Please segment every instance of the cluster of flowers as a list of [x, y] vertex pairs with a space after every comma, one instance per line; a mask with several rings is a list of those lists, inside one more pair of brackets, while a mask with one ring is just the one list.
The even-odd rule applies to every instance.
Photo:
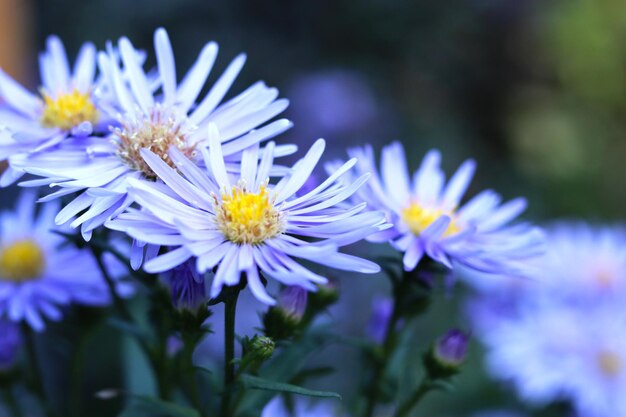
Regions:
[[543, 405], [558, 401], [572, 402], [577, 416], [592, 417], [626, 415], [626, 400], [622, 394], [626, 389], [626, 312], [623, 306], [626, 289], [626, 230], [620, 227], [601, 227], [580, 223], [558, 223], [546, 229], [546, 253], [531, 263], [534, 270], [527, 280], [516, 277], [475, 277], [481, 294], [470, 303], [469, 310], [477, 334], [487, 347], [487, 366], [494, 377], [513, 383], [521, 398], [534, 404]]
[[[87, 243], [101, 228], [120, 241], [107, 244], [123, 247], [118, 253], [130, 252], [129, 266], [155, 274], [168, 274], [177, 301], [217, 298], [224, 287], [245, 284], [256, 298], [267, 305], [274, 305], [272, 281], [313, 291], [328, 278], [297, 260], [347, 271], [376, 274], [380, 269], [376, 262], [341, 252], [341, 248], [361, 240], [387, 242], [403, 255], [404, 270], [412, 271], [425, 256], [449, 268], [457, 266], [496, 275], [526, 275], [528, 260], [537, 256], [543, 234], [531, 224], [514, 221], [527, 207], [524, 198], [502, 203], [499, 195], [487, 189], [461, 204], [475, 170], [475, 162], [466, 160], [447, 182], [440, 166], [442, 156], [436, 151], [428, 152], [417, 171], [410, 175], [403, 147], [397, 142], [384, 147], [379, 167], [371, 145], [349, 150], [350, 160], [326, 163], [327, 178], [311, 186], [311, 180], [324, 151], [325, 141], [319, 138], [293, 166], [278, 165], [274, 160], [297, 152], [294, 145], [273, 143], [273, 139], [292, 126], [287, 119], [274, 120], [289, 104], [278, 96], [278, 91], [259, 81], [229, 100], [224, 100], [245, 62], [245, 55], [237, 56], [201, 98], [219, 49], [215, 43], [208, 43], [179, 83], [173, 52], [166, 30], [158, 29], [154, 36], [157, 68], [144, 70], [145, 55], [124, 38], [99, 52], [91, 43], [82, 46], [72, 70], [60, 39], [51, 36], [40, 58], [42, 84], [39, 95], [31, 93], [0, 70], [0, 159], [9, 165], [0, 178], [3, 187], [17, 183], [31, 190], [22, 194], [15, 210], [0, 215], [0, 317], [9, 325], [24, 322], [37, 331], [45, 329], [46, 320], [60, 320], [67, 304], [106, 305], [112, 298], [133, 296], [133, 286], [119, 257], [97, 257], [88, 245], [68, 245], [67, 235], [77, 228]], [[13, 346], [20, 344], [17, 337], [2, 339]], [[132, 238], [132, 248], [125, 241], [124, 234]]]

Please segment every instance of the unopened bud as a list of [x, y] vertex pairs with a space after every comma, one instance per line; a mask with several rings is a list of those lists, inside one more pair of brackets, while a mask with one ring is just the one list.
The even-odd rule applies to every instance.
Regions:
[[263, 336], [255, 336], [252, 340], [250, 345], [251, 353], [257, 358], [261, 360], [265, 360], [270, 358], [272, 356], [275, 349], [275, 344], [273, 340], [269, 337]]
[[434, 348], [434, 356], [442, 363], [457, 367], [463, 363], [467, 355], [467, 350], [469, 338], [467, 334], [457, 329], [451, 330], [437, 341]]
[[447, 377], [456, 374], [465, 360], [467, 356], [469, 337], [467, 333], [457, 329], [454, 329], [449, 331], [443, 336], [436, 341], [430, 351], [426, 356], [425, 361], [426, 366], [431, 378], [436, 378]]
[[170, 289], [173, 304], [178, 308], [185, 308], [193, 310], [199, 307], [202, 303], [207, 301], [207, 294], [203, 275], [198, 274], [193, 262], [187, 261], [163, 275]]
[[280, 293], [278, 301], [278, 307], [286, 316], [299, 322], [302, 318], [306, 310], [308, 294], [307, 290], [299, 286], [288, 286]]

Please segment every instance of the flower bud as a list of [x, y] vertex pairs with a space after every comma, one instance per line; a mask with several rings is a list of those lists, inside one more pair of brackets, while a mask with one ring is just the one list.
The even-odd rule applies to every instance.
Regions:
[[170, 289], [173, 304], [178, 308], [184, 308], [194, 310], [207, 300], [207, 294], [203, 275], [198, 274], [194, 264], [190, 261], [187, 261], [164, 275], [165, 280]]
[[273, 340], [269, 337], [263, 336], [255, 336], [252, 340], [250, 344], [250, 350], [252, 355], [257, 358], [263, 361], [268, 359], [272, 356], [275, 349], [275, 344]]
[[434, 355], [441, 363], [453, 366], [458, 366], [463, 363], [467, 355], [467, 350], [469, 338], [467, 334], [457, 329], [451, 330], [438, 340], [434, 348]]
[[278, 301], [278, 308], [288, 317], [299, 322], [302, 318], [306, 310], [308, 294], [307, 290], [299, 286], [288, 286], [280, 293]]
[[430, 377], [434, 379], [448, 377], [457, 373], [465, 360], [467, 355], [469, 336], [467, 333], [457, 329], [452, 329], [436, 341], [429, 352], [425, 355], [425, 364]]
[[276, 306], [269, 309], [263, 317], [264, 330], [266, 335], [277, 340], [287, 339], [294, 335], [298, 328], [306, 311], [308, 294], [306, 290], [298, 286], [289, 286], [282, 290], [278, 298], [278, 302]]

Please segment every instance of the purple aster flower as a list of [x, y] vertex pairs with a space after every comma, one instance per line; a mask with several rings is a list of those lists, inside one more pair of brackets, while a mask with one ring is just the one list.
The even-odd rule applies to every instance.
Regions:
[[0, 334], [2, 335], [0, 338], [0, 371], [10, 368], [15, 362], [18, 354], [22, 346], [22, 339], [19, 325], [8, 320], [0, 319]]
[[593, 226], [583, 223], [559, 222], [545, 227], [545, 253], [527, 263], [527, 279], [520, 279], [514, 276], [494, 276], [489, 274], [471, 273], [471, 280], [481, 293], [504, 300], [517, 300], [541, 297], [546, 293], [552, 299], [556, 298], [580, 302], [596, 303], [603, 298], [611, 298], [619, 295], [626, 296], [626, 281], [622, 278], [626, 267], [626, 229], [622, 226]]
[[592, 307], [565, 303], [543, 303], [530, 307], [522, 308], [517, 315], [500, 321], [489, 331], [482, 334], [482, 339], [487, 348], [486, 360], [490, 374], [499, 379], [511, 382], [522, 399], [537, 404], [544, 404], [559, 400], [569, 400], [581, 415], [593, 417], [626, 415], [626, 400], [623, 395], [626, 385], [626, 316], [621, 299]]
[[[25, 161], [21, 168], [43, 178], [21, 184], [33, 186], [49, 184], [62, 189], [41, 200], [47, 201], [63, 195], [80, 193], [74, 200], [65, 206], [55, 219], [57, 225], [69, 222], [72, 227], [80, 227], [85, 239], [89, 239], [92, 231], [120, 213], [133, 202], [127, 191], [128, 179], [156, 179], [156, 175], [141, 156], [142, 149], [148, 149], [172, 167], [167, 151], [174, 146], [186, 157], [199, 162], [200, 150], [207, 146], [207, 125], [213, 123], [220, 128], [228, 169], [237, 166], [241, 151], [252, 144], [267, 140], [283, 132], [292, 125], [288, 120], [281, 120], [259, 127], [283, 111], [288, 105], [287, 99], [277, 99], [278, 91], [259, 81], [230, 100], [220, 104], [245, 63], [245, 55], [237, 56], [200, 101], [199, 96], [216, 59], [218, 49], [215, 43], [208, 43], [202, 50], [196, 62], [178, 84], [172, 48], [166, 30], [157, 29], [154, 39], [158, 67], [155, 76], [145, 73], [130, 41], [126, 38], [120, 39], [118, 51], [109, 46], [108, 53], [102, 52], [98, 55], [100, 71], [114, 98], [117, 121], [109, 126], [111, 132], [107, 138], [89, 137], [66, 142], [52, 152], [38, 155]], [[277, 156], [293, 152], [296, 147], [285, 145], [275, 149]]]
[[382, 123], [380, 102], [365, 79], [360, 74], [345, 70], [331, 69], [314, 73], [304, 74], [295, 79], [288, 91], [289, 95], [293, 100], [291, 111], [297, 121], [297, 130], [304, 132], [315, 132], [326, 137], [341, 137], [364, 133]]
[[390, 321], [391, 320], [394, 308], [394, 303], [393, 299], [386, 297], [376, 297], [372, 303], [372, 313], [367, 325], [367, 334], [375, 343], [382, 344], [387, 334]]
[[[53, 218], [59, 206], [55, 204], [44, 204], [38, 216], [34, 214], [36, 197], [34, 193], [23, 193], [19, 199], [15, 211], [0, 212], [0, 315], [14, 322], [24, 321], [35, 330], [39, 331], [45, 329], [45, 319], [56, 321], [62, 318], [62, 307], [71, 303], [75, 303], [93, 306], [103, 306], [109, 304], [111, 297], [107, 286], [90, 251], [76, 248], [63, 237], [53, 231], [54, 227]], [[105, 262], [110, 268], [111, 274], [115, 277], [124, 271], [123, 266], [108, 257]], [[123, 296], [130, 295], [133, 287], [118, 281], [118, 291]]]
[[620, 415], [626, 415], [626, 401], [622, 393], [626, 388], [626, 311], [623, 307], [624, 281], [626, 274], [626, 233], [622, 227], [594, 227], [580, 223], [561, 223], [546, 229], [546, 253], [534, 261], [535, 273], [527, 280], [515, 284], [513, 279], [500, 281], [500, 288], [494, 283], [472, 300], [468, 311], [477, 335], [487, 348], [487, 365], [492, 375], [500, 380], [510, 381], [523, 399], [541, 404], [559, 400], [570, 401], [579, 415], [594, 417]]
[[[541, 234], [536, 228], [526, 224], [509, 224], [526, 208], [526, 202], [522, 197], [500, 205], [501, 198], [492, 191], [484, 191], [462, 206], [461, 201], [475, 170], [475, 163], [470, 160], [464, 162], [446, 185], [444, 175], [440, 167], [441, 154], [434, 150], [427, 153], [420, 167], [411, 178], [408, 171], [403, 147], [399, 142], [395, 142], [383, 149], [380, 173], [377, 169], [372, 148], [368, 146], [349, 150], [350, 156], [358, 158], [357, 172], [372, 172], [372, 179], [358, 192], [358, 198], [367, 203], [369, 208], [386, 211], [389, 222], [394, 224], [393, 228], [373, 236], [368, 240], [377, 241], [389, 241], [398, 250], [404, 252], [404, 268], [412, 271], [425, 254], [450, 268], [456, 263], [478, 270], [493, 273], [513, 272], [522, 273], [525, 260], [535, 256], [541, 248]], [[328, 166], [334, 170], [335, 163]]]
[[73, 69], [71, 69], [62, 42], [55, 36], [50, 36], [47, 41], [47, 49], [40, 54], [40, 69], [42, 84], [39, 94], [33, 94], [20, 85], [0, 69], [0, 125], [8, 129], [9, 135], [0, 135], [0, 161], [8, 159], [10, 166], [0, 178], [0, 186], [8, 186], [23, 175], [23, 170], [18, 168], [30, 154], [44, 151], [63, 141], [69, 136], [84, 137], [101, 128], [105, 128], [110, 116], [104, 104], [107, 97], [100, 80], [96, 80], [96, 50], [93, 44], [85, 43], [80, 50]]
[[192, 309], [199, 307], [204, 302], [208, 300], [205, 286], [205, 282], [203, 274], [199, 274], [194, 266], [191, 262], [186, 262], [164, 273], [163, 277], [170, 289], [173, 302], [176, 307], [184, 307]]
[[387, 227], [381, 212], [363, 212], [364, 204], [346, 208], [338, 206], [354, 194], [367, 180], [368, 174], [347, 185], [338, 184], [337, 180], [351, 169], [356, 161], [350, 160], [313, 190], [301, 196], [295, 196], [318, 163], [326, 144], [320, 138], [305, 156], [275, 185], [267, 183], [273, 164], [274, 144], [270, 143], [261, 153], [258, 144], [244, 150], [238, 175], [228, 174], [216, 125], [209, 125], [210, 150], [203, 150], [207, 170], [202, 170], [185, 157], [176, 147], [170, 148], [169, 155], [177, 170], [173, 169], [157, 155], [148, 150], [141, 151], [145, 161], [164, 183], [130, 180], [130, 194], [142, 206], [143, 210], [130, 209], [109, 223], [108, 227], [124, 231], [136, 239], [153, 244], [174, 247], [169, 251], [147, 262], [144, 267], [147, 272], [162, 272], [175, 267], [195, 256], [199, 273], [216, 268], [210, 292], [211, 297], [216, 297], [224, 286], [238, 285], [243, 272], [252, 292], [261, 301], [272, 305], [276, 302], [267, 294], [258, 271], [287, 285], [297, 285], [314, 292], [317, 284], [327, 282], [326, 278], [300, 265], [293, 257], [340, 269], [368, 273], [378, 272], [379, 266], [369, 261], [339, 252], [337, 248], [353, 243]]

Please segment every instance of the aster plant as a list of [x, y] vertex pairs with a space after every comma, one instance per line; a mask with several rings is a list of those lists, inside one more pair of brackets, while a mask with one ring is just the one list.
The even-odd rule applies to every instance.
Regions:
[[[217, 59], [218, 44], [207, 42], [189, 70], [180, 78], [167, 31], [158, 28], [154, 34], [155, 69], [143, 65], [151, 60], [125, 37], [98, 50], [89, 42], [82, 47], [72, 72], [60, 39], [51, 36], [41, 57], [42, 88], [39, 95], [31, 94], [0, 70], [0, 160], [9, 162], [0, 184], [24, 186], [15, 209], [0, 213], [0, 328], [5, 334], [0, 347], [0, 389], [12, 415], [82, 416], [95, 396], [121, 416], [227, 417], [292, 416], [411, 416], [428, 393], [449, 388], [468, 357], [470, 334], [446, 325], [425, 346], [417, 346], [416, 324], [425, 316], [439, 289], [451, 292], [450, 275], [461, 271], [469, 283], [478, 283], [480, 273], [496, 279], [529, 277], [537, 268], [535, 259], [542, 249], [542, 232], [528, 223], [515, 221], [527, 205], [522, 197], [503, 204], [495, 192], [485, 191], [464, 202], [476, 164], [466, 160], [446, 184], [437, 151], [429, 151], [411, 179], [403, 147], [397, 142], [384, 148], [378, 170], [371, 145], [349, 150], [350, 160], [326, 164], [327, 177], [319, 171], [327, 143], [319, 138], [291, 163], [280, 161], [298, 150], [278, 140], [292, 122], [276, 118], [289, 103], [261, 81], [236, 94], [229, 93], [245, 61], [245, 54], [235, 57], [212, 85], [206, 82]], [[333, 372], [330, 367], [314, 367], [307, 359], [332, 343], [348, 347], [360, 361], [358, 380], [347, 402], [337, 392], [307, 388], [310, 379]], [[376, 279], [364, 275], [387, 275], [392, 292], [375, 295], [371, 317], [361, 338], [344, 334], [335, 323], [360, 317], [351, 306], [347, 311], [342, 298]], [[57, 341], [68, 352], [56, 365], [67, 382], [68, 400], [58, 400], [41, 360], [53, 357]], [[122, 375], [113, 387], [90, 381], [85, 370], [123, 360]], [[87, 364], [89, 348], [100, 334], [108, 338], [106, 361]], [[599, 359], [605, 373], [618, 372], [620, 357], [606, 355]], [[33, 410], [22, 403], [21, 391], [37, 401]], [[223, 317], [223, 331], [214, 332], [218, 318]], [[212, 349], [223, 349], [216, 361]]]

